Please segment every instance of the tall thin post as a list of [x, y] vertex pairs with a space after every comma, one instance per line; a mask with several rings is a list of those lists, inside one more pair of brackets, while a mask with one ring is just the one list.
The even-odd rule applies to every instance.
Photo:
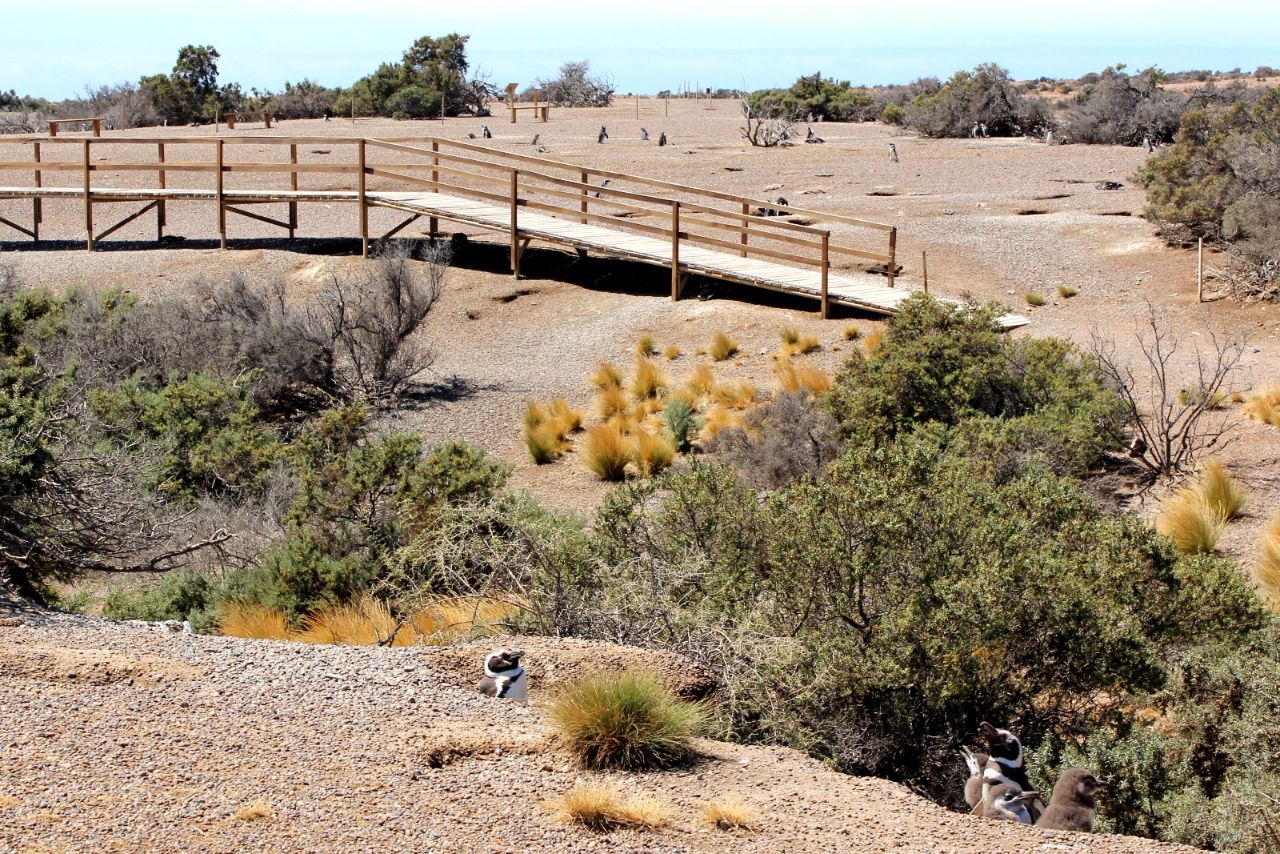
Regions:
[[672, 277], [672, 292], [671, 297], [673, 302], [679, 299], [680, 282], [679, 263], [680, 212], [680, 203], [677, 199], [672, 204], [672, 259], [671, 263]]
[[890, 231], [889, 242], [889, 250], [888, 254], [889, 258], [887, 265], [887, 283], [890, 288], [895, 287], [896, 269], [896, 247], [897, 231], [896, 227], [892, 227]]
[[224, 142], [221, 138], [216, 143], [216, 173], [215, 194], [218, 217], [218, 226], [220, 238], [220, 248], [225, 250], [227, 241], [226, 232], [226, 214], [224, 202]]
[[664, 117], [669, 117], [669, 98], [664, 98]]
[[[439, 167], [439, 141], [434, 139], [431, 144], [432, 156], [432, 166], [431, 179], [433, 183], [431, 190], [433, 192], [438, 192], [438, 186], [435, 185], [439, 180], [438, 165]], [[429, 234], [431, 238], [435, 238], [438, 231], [438, 218], [434, 216], [429, 218]]]
[[83, 190], [85, 222], [87, 237], [87, 249], [91, 252], [94, 248], [94, 241], [90, 170], [90, 141], [86, 139], [82, 142], [83, 158]]
[[1197, 302], [1203, 302], [1203, 238], [1198, 238], [1197, 253]]
[[923, 283], [924, 292], [927, 294], [929, 291], [927, 262], [927, 252], [922, 250], [922, 261]]
[[581, 211], [580, 222], [584, 224], [588, 222], [587, 214], [589, 207], [589, 195], [587, 187], [589, 176], [586, 170], [581, 170], [580, 175], [580, 182], [583, 186], [581, 190], [580, 213]]
[[[744, 218], [741, 222], [742, 227], [742, 231], [740, 235], [740, 242], [743, 248], [740, 252], [740, 257], [747, 257], [747, 253], [749, 220]], [[748, 202], [744, 200], [741, 206], [741, 211], [744, 217], [750, 216], [750, 206]]]
[[829, 318], [828, 279], [829, 271], [829, 251], [830, 231], [824, 231], [821, 237], [821, 300], [820, 317], [825, 320]]
[[[161, 190], [167, 189], [167, 171], [164, 167], [166, 159], [164, 143], [157, 143], [158, 161], [158, 185]], [[162, 242], [163, 234], [166, 223], [166, 202], [162, 197], [157, 203], [157, 241]]]
[[[290, 144], [290, 162], [291, 166], [290, 181], [290, 189], [296, 194], [299, 188], [299, 174], [296, 168], [298, 161], [297, 144]], [[295, 197], [289, 204], [289, 224], [288, 235], [290, 240], [294, 239], [298, 221], [298, 204]]]
[[510, 194], [511, 198], [510, 215], [510, 239], [511, 243], [510, 258], [510, 264], [514, 277], [519, 278], [519, 262], [520, 258], [519, 247], [518, 212], [518, 169], [512, 169], [510, 175]]
[[[38, 195], [33, 199], [33, 240], [38, 243], [40, 226], [42, 219], [42, 201]], [[42, 155], [40, 142], [35, 142], [33, 146], [34, 160], [36, 167], [34, 171], [34, 186], [38, 188], [42, 186], [42, 170], [40, 166]]]
[[360, 139], [358, 145], [358, 189], [359, 219], [362, 247], [362, 257], [367, 257], [369, 246], [367, 194], [366, 175], [366, 143], [365, 139]]
[[635, 97], [635, 117], [638, 121], [640, 109], [639, 109], [640, 97], [638, 93]]

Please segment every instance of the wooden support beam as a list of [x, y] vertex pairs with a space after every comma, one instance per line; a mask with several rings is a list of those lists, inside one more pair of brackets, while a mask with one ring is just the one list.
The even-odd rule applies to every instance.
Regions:
[[671, 226], [671, 277], [672, 291], [671, 298], [673, 302], [678, 301], [680, 289], [679, 254], [680, 222], [680, 203], [677, 199], [671, 202]]
[[[162, 190], [167, 189], [167, 174], [164, 165], [166, 159], [164, 142], [159, 142], [157, 146], [158, 163], [160, 167], [158, 171], [159, 188]], [[157, 242], [163, 242], [164, 230], [167, 220], [167, 206], [165, 200], [160, 200], [157, 209]]]
[[824, 320], [829, 319], [829, 297], [828, 293], [829, 261], [829, 249], [830, 231], [822, 234], [821, 244], [820, 289], [821, 293], [820, 302], [820, 317]]
[[216, 143], [216, 168], [215, 199], [217, 207], [217, 219], [220, 238], [220, 248], [224, 250], [227, 248], [227, 239], [226, 216], [224, 196], [224, 142], [221, 138]]
[[[290, 240], [294, 240], [298, 222], [298, 205], [296, 201], [289, 201], [289, 217], [288, 236]], [[295, 192], [299, 189], [299, 172], [295, 169], [290, 172], [290, 189]], [[297, 144], [293, 142], [290, 146], [290, 164], [296, 166], [298, 162]]]
[[744, 218], [741, 222], [741, 229], [740, 242], [743, 247], [740, 253], [740, 257], [747, 257], [748, 235], [748, 230], [750, 223], [749, 219], [745, 219], [750, 215], [750, 206], [748, 202], [743, 201], [741, 207], [741, 212]]
[[87, 138], [82, 144], [83, 158], [82, 167], [84, 211], [86, 234], [87, 250], [92, 251], [94, 247], [93, 221], [90, 172], [90, 142]]
[[152, 201], [136, 212], [126, 217], [97, 235], [94, 239], [96, 244], [129, 223], [137, 219], [147, 213], [158, 205], [159, 201]]
[[290, 230], [290, 222], [276, 219], [241, 209], [233, 204], [229, 203], [225, 205], [225, 210], [230, 213], [234, 213], [244, 217], [275, 226], [286, 230]]
[[519, 279], [519, 264], [520, 256], [518, 247], [519, 241], [518, 216], [518, 182], [519, 170], [513, 168], [510, 172], [510, 241], [511, 246], [510, 257], [510, 267], [515, 278]]
[[[33, 223], [31, 236], [34, 242], [39, 242], [39, 229], [43, 218], [42, 199], [37, 197], [32, 199], [32, 207]], [[40, 163], [42, 158], [41, 145], [38, 141], [33, 146], [33, 159], [36, 164]], [[34, 172], [34, 185], [38, 188], [42, 186], [42, 172], [38, 165]]]
[[1203, 302], [1203, 238], [1199, 237], [1197, 244], [1197, 303]]
[[[439, 178], [438, 168], [439, 166], [439, 141], [433, 139], [431, 144], [432, 158], [432, 182], [438, 182]], [[429, 218], [429, 236], [433, 239], [438, 235], [438, 218], [433, 216]], [[431, 189], [432, 192], [438, 192], [438, 187], [434, 186]]]
[[893, 227], [890, 231], [889, 236], [888, 261], [886, 269], [887, 273], [887, 284], [890, 288], [895, 287], [896, 269], [896, 252], [897, 228]]
[[586, 224], [588, 220], [587, 215], [589, 211], [589, 193], [586, 186], [589, 181], [589, 173], [585, 170], [580, 170], [580, 183], [584, 185], [581, 190], [581, 195], [580, 210], [582, 215], [579, 219], [579, 223]]
[[927, 252], [922, 250], [922, 264], [923, 286], [925, 294], [929, 293], [928, 269], [927, 266]]
[[13, 229], [33, 239], [38, 239], [34, 228], [30, 230], [0, 215], [0, 223]]
[[360, 139], [358, 146], [358, 187], [359, 223], [362, 251], [362, 257], [368, 257], [369, 247], [367, 187], [366, 156], [366, 140]]
[[383, 235], [382, 240], [386, 240], [392, 237], [414, 222], [421, 218], [422, 214], [414, 214], [409, 217], [394, 227]]

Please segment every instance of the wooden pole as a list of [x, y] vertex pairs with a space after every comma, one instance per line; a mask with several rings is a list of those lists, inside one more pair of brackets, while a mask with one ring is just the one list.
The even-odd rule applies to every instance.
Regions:
[[829, 251], [830, 231], [825, 231], [821, 236], [821, 300], [820, 317], [825, 320], [829, 318], [828, 279], [829, 269]]
[[51, 138], [56, 138], [57, 134], [58, 122], [50, 120], [48, 124], [49, 136]]
[[640, 96], [637, 94], [635, 97], [635, 117], [638, 121], [640, 112], [639, 106], [640, 102]]
[[94, 248], [93, 217], [91, 195], [90, 164], [90, 141], [86, 139], [82, 143], [83, 151], [83, 189], [85, 222], [87, 237], [87, 249], [91, 252]]
[[216, 143], [216, 177], [215, 190], [218, 218], [218, 226], [220, 238], [220, 248], [226, 250], [226, 215], [224, 201], [224, 141], [220, 138]]
[[896, 269], [896, 248], [897, 230], [895, 226], [890, 230], [889, 243], [889, 258], [887, 266], [887, 283], [890, 288], [895, 287]]
[[[167, 189], [167, 172], [164, 165], [166, 159], [164, 143], [157, 143], [158, 159], [158, 185], [161, 190]], [[164, 228], [166, 224], [166, 204], [162, 197], [157, 206], [157, 242], [162, 241]]]
[[[42, 218], [42, 200], [38, 197], [33, 199], [33, 241], [39, 242], [39, 231]], [[42, 171], [39, 165], [42, 157], [41, 148], [41, 143], [35, 142], [33, 146], [34, 160], [37, 166], [34, 172], [34, 186], [38, 188], [42, 186]]]
[[[744, 219], [742, 222], [742, 232], [740, 236], [740, 242], [743, 248], [740, 252], [741, 257], [747, 257], [747, 252], [749, 221]], [[750, 206], [748, 202], [744, 200], [741, 206], [741, 213], [745, 216], [750, 214]]]
[[924, 291], [927, 295], [929, 291], [928, 277], [927, 260], [927, 252], [922, 250], [922, 260], [923, 282]]
[[580, 210], [583, 215], [579, 218], [580, 222], [584, 224], [588, 222], [588, 218], [584, 215], [589, 211], [589, 195], [587, 187], [589, 176], [587, 170], [581, 170], [580, 175], [580, 182], [583, 186], [581, 190], [581, 195]]
[[[294, 240], [298, 222], [298, 204], [296, 199], [289, 202], [289, 226], [288, 235], [290, 240]], [[295, 167], [290, 174], [290, 189], [296, 193], [299, 188], [299, 174]], [[290, 144], [290, 165], [296, 167], [298, 160], [297, 144]]]
[[1203, 302], [1203, 238], [1198, 238], [1197, 255], [1197, 302]]
[[[432, 192], [438, 192], [438, 187], [434, 186], [434, 182], [438, 182], [439, 178], [438, 170], [439, 160], [438, 154], [439, 150], [439, 141], [434, 139], [431, 144], [432, 156], [432, 168], [431, 179], [433, 183]], [[438, 218], [434, 216], [429, 217], [429, 236], [433, 239], [437, 236], [438, 230]]]
[[680, 283], [679, 264], [680, 213], [680, 202], [676, 199], [672, 204], [672, 259], [671, 263], [672, 277], [672, 291], [671, 298], [673, 302], [679, 300], [679, 287]]
[[92, 120], [92, 136], [96, 138], [101, 138], [101, 119], [97, 118]]
[[669, 117], [669, 98], [664, 98], [664, 117]]
[[519, 246], [518, 213], [518, 180], [519, 170], [512, 169], [510, 175], [510, 191], [511, 199], [509, 231], [511, 244], [510, 255], [510, 265], [514, 277], [519, 278], [519, 263], [520, 259]]
[[362, 138], [358, 144], [358, 188], [359, 222], [362, 246], [362, 257], [368, 257], [369, 243], [367, 193], [366, 158], [366, 141]]

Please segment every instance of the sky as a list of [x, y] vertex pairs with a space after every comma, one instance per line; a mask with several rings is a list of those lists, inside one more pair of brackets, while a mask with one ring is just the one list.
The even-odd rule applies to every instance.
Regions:
[[384, 61], [396, 61], [415, 37], [456, 32], [470, 35], [468, 59], [500, 85], [554, 76], [562, 61], [588, 59], [594, 72], [611, 76], [619, 93], [649, 93], [688, 86], [753, 89], [789, 85], [798, 76], [816, 72], [861, 84], [901, 82], [928, 75], [946, 78], [955, 70], [994, 60], [1018, 78], [1073, 77], [1121, 62], [1134, 69], [1157, 65], [1167, 70], [1280, 67], [1280, 1], [1236, 0], [1223, 8], [1200, 0], [1096, 0], [999, 2], [818, 0], [729, 0], [717, 6], [674, 0], [635, 0], [625, 3], [542, 0], [441, 3], [434, 0], [219, 0], [158, 3], [135, 0], [46, 0], [40, 3], [0, 0], [0, 89], [57, 99], [81, 93], [85, 86], [136, 80], [145, 74], [169, 72], [183, 44], [212, 44], [220, 51], [220, 82], [274, 90], [306, 76], [330, 86], [348, 85]]

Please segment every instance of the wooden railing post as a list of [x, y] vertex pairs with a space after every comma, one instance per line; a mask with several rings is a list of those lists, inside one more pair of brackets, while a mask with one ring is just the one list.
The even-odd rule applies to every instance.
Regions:
[[580, 223], [584, 224], [588, 222], [588, 217], [584, 216], [589, 212], [589, 193], [587, 187], [589, 176], [587, 170], [580, 170], [580, 183], [584, 185], [581, 190], [580, 212], [585, 215], [579, 218]]
[[[290, 162], [291, 166], [290, 181], [290, 188], [295, 194], [299, 188], [299, 174], [296, 168], [298, 161], [297, 144], [290, 144]], [[289, 203], [289, 224], [288, 235], [290, 240], [294, 240], [298, 222], [298, 205], [296, 198]]]
[[366, 172], [366, 141], [362, 138], [358, 144], [358, 187], [359, 223], [362, 245], [362, 257], [367, 257], [369, 248], [368, 229], [368, 218]]
[[87, 237], [87, 250], [92, 251], [94, 247], [94, 239], [90, 173], [91, 169], [90, 158], [90, 140], [86, 139], [82, 142], [83, 156], [83, 189], [85, 221]]
[[672, 280], [672, 292], [671, 297], [673, 302], [679, 299], [680, 282], [679, 263], [680, 212], [680, 203], [677, 199], [672, 204], [672, 258], [671, 262]]
[[896, 269], [896, 248], [897, 230], [895, 226], [890, 230], [889, 239], [889, 258], [887, 266], [887, 283], [890, 288], [895, 287]]
[[97, 138], [101, 137], [101, 119], [97, 118], [92, 120], [92, 133], [93, 137]]
[[216, 199], [220, 240], [220, 248], [225, 250], [227, 241], [226, 230], [226, 216], [224, 200], [224, 142], [221, 138], [216, 143], [216, 166], [215, 199]]
[[820, 315], [821, 319], [828, 319], [829, 315], [828, 281], [829, 273], [829, 251], [830, 231], [828, 230], [821, 235], [821, 294]]
[[[33, 240], [38, 243], [40, 225], [42, 221], [42, 200], [38, 197], [33, 199]], [[34, 174], [34, 186], [38, 188], [42, 186], [42, 170], [39, 165], [42, 158], [41, 143], [36, 141], [33, 145], [34, 161], [37, 165]]]
[[[438, 155], [439, 149], [439, 144], [438, 140], [433, 139], [431, 144], [432, 156], [432, 166], [431, 179], [433, 183], [431, 191], [437, 193], [439, 192], [437, 184], [439, 177], [438, 171], [439, 159]], [[437, 236], [438, 230], [438, 218], [434, 216], [429, 218], [429, 235], [433, 239]]]
[[[158, 186], [162, 190], [167, 189], [167, 171], [164, 166], [166, 160], [165, 149], [165, 143], [157, 143], [158, 159]], [[163, 234], [166, 223], [166, 203], [162, 198], [157, 205], [157, 241], [162, 242]]]
[[[749, 220], [743, 219], [741, 222], [742, 228], [742, 232], [740, 236], [740, 242], [744, 248], [740, 252], [741, 257], [747, 257], [748, 234]], [[741, 208], [743, 216], [750, 216], [750, 204], [743, 200]]]
[[511, 198], [510, 217], [510, 239], [511, 243], [510, 264], [513, 275], [517, 278], [519, 277], [519, 263], [520, 259], [519, 244], [518, 213], [518, 180], [519, 170], [512, 169], [510, 175], [510, 194]]

